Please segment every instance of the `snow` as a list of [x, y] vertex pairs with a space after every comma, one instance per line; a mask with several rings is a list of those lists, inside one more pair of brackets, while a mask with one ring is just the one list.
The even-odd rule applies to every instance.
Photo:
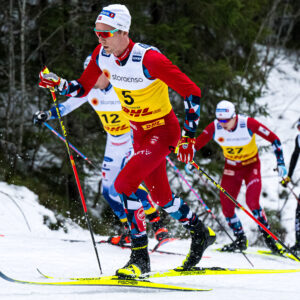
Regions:
[[[36, 281], [48, 281], [37, 272], [36, 268], [56, 279], [74, 277], [96, 277], [100, 274], [89, 232], [82, 229], [70, 221], [66, 224], [68, 231], [51, 231], [44, 223], [45, 217], [55, 223], [55, 214], [39, 204], [37, 195], [26, 188], [0, 182], [0, 249], [1, 260], [0, 271], [16, 279]], [[0, 278], [0, 299], [81, 299], [123, 299], [128, 296], [132, 299], [170, 299], [177, 300], [187, 297], [191, 300], [196, 299], [258, 299], [299, 299], [300, 289], [299, 285], [300, 277], [300, 273], [272, 274], [236, 275], [189, 276], [151, 279], [152, 281], [183, 286], [214, 289], [207, 292], [177, 292], [119, 287], [83, 286], [39, 286], [10, 283]], [[268, 86], [263, 97], [257, 100], [262, 104], [267, 103], [270, 111], [270, 117], [258, 117], [258, 119], [275, 132], [282, 139], [285, 158], [288, 167], [297, 131], [293, 126], [299, 117], [299, 91], [300, 73], [293, 69], [293, 60], [281, 57], [276, 68], [271, 72]], [[274, 209], [281, 208], [283, 200], [278, 200], [278, 192], [282, 189], [278, 183], [279, 179], [273, 171], [276, 162], [271, 148], [261, 154], [263, 189], [269, 196], [260, 199], [262, 206]], [[222, 238], [218, 243], [207, 249], [200, 263], [202, 267], [252, 268], [242, 254], [221, 253], [213, 250], [221, 246]], [[131, 251], [106, 244], [98, 244], [97, 247], [104, 275], [111, 275], [127, 262]], [[247, 254], [256, 268], [267, 269], [300, 269], [300, 263], [287, 259]], [[150, 255], [152, 271], [165, 270], [181, 265], [184, 256], [154, 253]], [[288, 234], [284, 243], [291, 245], [294, 243], [294, 220], [296, 201], [291, 194], [284, 210], [283, 224], [288, 228]], [[189, 240], [178, 240], [162, 246], [162, 250], [187, 254], [189, 247]], [[242, 211], [238, 211], [249, 239], [256, 230], [256, 225]], [[299, 161], [293, 177], [296, 181], [300, 174]], [[244, 189], [237, 200], [244, 206]], [[269, 145], [264, 140], [257, 138], [258, 146]], [[155, 245], [155, 240], [150, 239], [150, 248]], [[96, 241], [107, 238], [95, 235]], [[78, 242], [70, 242], [70, 240], [81, 240]], [[300, 191], [296, 188], [295, 191], [298, 195]], [[250, 246], [251, 251], [256, 249]]]
[[[57, 279], [75, 277], [96, 277], [100, 275], [95, 254], [90, 237], [89, 232], [81, 230], [78, 226], [71, 224], [67, 225], [69, 233], [50, 231], [47, 226], [43, 224], [43, 216], [55, 218], [52, 212], [38, 204], [36, 195], [24, 187], [20, 187], [0, 182], [1, 196], [1, 205], [0, 230], [1, 252], [1, 272], [16, 279], [36, 281], [48, 281], [37, 272], [36, 267], [44, 273]], [[175, 300], [180, 299], [187, 293], [189, 299], [198, 299], [202, 297], [206, 299], [231, 299], [235, 297], [247, 300], [254, 297], [258, 299], [299, 299], [299, 287], [300, 273], [282, 274], [188, 276], [182, 277], [158, 278], [152, 280], [157, 282], [192, 287], [214, 289], [208, 292], [175, 292], [123, 287], [80, 286], [39, 286], [11, 283], [0, 279], [0, 299], [97, 299], [105, 297], [109, 299], [121, 299], [128, 296], [132, 299], [138, 299], [142, 296], [145, 300], [154, 298], [163, 299], [171, 297]], [[131, 251], [106, 244], [98, 244], [97, 246], [104, 275], [111, 275], [119, 267], [123, 266], [127, 261]], [[206, 251], [200, 265], [207, 268], [212, 266], [238, 268], [251, 268], [245, 258], [240, 254], [221, 253], [213, 250], [221, 245], [217, 244]], [[265, 269], [271, 268], [278, 269], [299, 269], [299, 263], [287, 259], [266, 257], [248, 254], [255, 267]], [[155, 253], [151, 255], [152, 270], [166, 270], [180, 265], [184, 256]], [[187, 254], [189, 247], [189, 241], [183, 240], [178, 240], [162, 246], [163, 250]], [[155, 241], [150, 239], [150, 248], [155, 245]], [[5, 195], [10, 195], [17, 203], [19, 207], [8, 197]], [[96, 236], [96, 242], [106, 237]], [[27, 219], [31, 232], [26, 224], [25, 219]], [[20, 213], [20, 209], [24, 212], [25, 217]], [[79, 240], [79, 242], [70, 242], [70, 240]]]

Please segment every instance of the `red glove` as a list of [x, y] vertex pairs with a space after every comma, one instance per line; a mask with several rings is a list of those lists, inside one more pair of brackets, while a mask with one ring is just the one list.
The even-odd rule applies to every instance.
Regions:
[[178, 143], [177, 148], [177, 159], [182, 162], [186, 163], [186, 164], [193, 160], [195, 149], [196, 138], [191, 138], [187, 136], [183, 136]]
[[50, 72], [46, 67], [39, 73], [39, 77], [41, 81], [39, 82], [39, 86], [43, 88], [54, 88], [58, 90], [61, 93], [64, 88], [65, 84], [67, 84], [67, 82], [65, 79], [61, 78], [54, 73]]

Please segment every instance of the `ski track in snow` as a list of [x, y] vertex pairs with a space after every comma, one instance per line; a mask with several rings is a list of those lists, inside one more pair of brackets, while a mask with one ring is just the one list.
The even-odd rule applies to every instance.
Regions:
[[[1, 257], [0, 272], [19, 280], [48, 281], [36, 271], [36, 267], [46, 274], [56, 278], [81, 277], [96, 277], [100, 275], [89, 232], [83, 230], [70, 222], [68, 226], [68, 235], [61, 231], [51, 231], [43, 222], [44, 215], [55, 221], [54, 213], [38, 204], [37, 196], [26, 188], [0, 182], [0, 253]], [[116, 300], [124, 298], [150, 300], [170, 299], [177, 300], [187, 296], [189, 300], [198, 299], [239, 299], [248, 300], [259, 299], [300, 300], [300, 273], [289, 274], [228, 275], [190, 276], [151, 279], [152, 281], [190, 287], [205, 288], [213, 288], [208, 292], [175, 292], [123, 287], [71, 286], [67, 287], [22, 285], [8, 282], [0, 278], [0, 299], [37, 299], [41, 300], [78, 299], [112, 299]], [[281, 58], [277, 68], [271, 72], [264, 96], [258, 100], [261, 104], [268, 103], [270, 116], [257, 118], [277, 134], [283, 142], [285, 160], [288, 167], [297, 131], [293, 126], [300, 116], [299, 91], [300, 73], [293, 69], [291, 61]], [[278, 199], [278, 193], [282, 188], [279, 184], [279, 179], [273, 171], [276, 163], [272, 149], [261, 154], [263, 190], [269, 194], [266, 198], [261, 198], [262, 207], [280, 209], [284, 201]], [[217, 244], [207, 250], [199, 265], [205, 267], [252, 268], [241, 254], [230, 254], [213, 251], [213, 248], [218, 248], [227, 239], [221, 238]], [[97, 245], [104, 275], [113, 275], [116, 269], [124, 265], [129, 257], [131, 251], [105, 244]], [[287, 259], [265, 257], [248, 254], [255, 267], [265, 269], [300, 269], [300, 264]], [[294, 242], [294, 219], [296, 204], [295, 200], [291, 194], [283, 211], [283, 224], [289, 231], [284, 243], [291, 246]], [[156, 253], [150, 255], [152, 271], [164, 270], [181, 265], [183, 257]], [[250, 242], [257, 232], [257, 226], [240, 209], [237, 213], [241, 219]], [[162, 246], [162, 250], [177, 252], [187, 254], [190, 242], [186, 240], [178, 240]], [[9, 194], [22, 210], [31, 228], [30, 232], [23, 215], [15, 203], [3, 193]], [[244, 196], [245, 188], [243, 187], [237, 200], [245, 206]], [[300, 175], [299, 161], [292, 179], [296, 181]], [[86, 240], [86, 242], [70, 243], [62, 239]], [[258, 145], [268, 145], [267, 141], [257, 138]], [[150, 249], [155, 245], [155, 241], [150, 239]], [[96, 235], [96, 241], [107, 238]], [[295, 193], [300, 194], [299, 188], [295, 188]]]

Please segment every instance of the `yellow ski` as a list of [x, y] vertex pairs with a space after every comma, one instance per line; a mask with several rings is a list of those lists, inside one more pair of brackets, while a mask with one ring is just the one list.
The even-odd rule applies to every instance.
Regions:
[[[298, 262], [298, 259], [293, 255], [287, 252], [285, 252], [281, 254], [277, 254], [269, 250], [257, 250], [253, 251], [249, 250], [246, 250], [242, 252], [245, 254], [251, 254], [256, 255], [267, 256], [275, 258], [288, 258], [290, 259]], [[214, 249], [214, 251], [216, 251], [224, 253], [232, 253], [237, 254], [235, 253], [240, 253], [239, 251], [233, 252], [225, 252], [221, 251], [221, 248], [217, 248], [219, 249]]]
[[107, 286], [124, 287], [145, 288], [165, 290], [182, 291], [192, 291], [196, 292], [203, 291], [209, 291], [212, 289], [203, 289], [184, 287], [165, 284], [151, 282], [147, 280], [124, 279], [120, 279], [116, 276], [109, 276], [92, 279], [81, 279], [69, 281], [27, 281], [14, 279], [8, 276], [1, 272], [0, 273], [0, 277], [7, 281], [16, 283], [25, 284], [35, 285], [72, 286]]
[[281, 273], [289, 273], [300, 272], [300, 269], [249, 269], [221, 268], [217, 267], [213, 268], [200, 268], [194, 267], [193, 270], [185, 271], [179, 268], [173, 270], [169, 270], [165, 272], [160, 272], [154, 273], [149, 275], [148, 278], [168, 277], [179, 276], [185, 276], [206, 275], [223, 275], [246, 274], [269, 274], [274, 273], [272, 274]]
[[[218, 267], [204, 268], [195, 267], [191, 270], [186, 271], [179, 268], [164, 271], [154, 272], [144, 275], [144, 279], [164, 277], [187, 276], [215, 275], [224, 275], [247, 274], [266, 274], [287, 273], [291, 273], [300, 272], [300, 269], [250, 269], [228, 268], [222, 268]], [[84, 278], [78, 278], [71, 278], [67, 279], [76, 281], [95, 280], [101, 279], [106, 277]], [[51, 279], [55, 278], [44, 274], [38, 269], [37, 270], [40, 274], [46, 278]], [[59, 279], [62, 280], [62, 278]]]

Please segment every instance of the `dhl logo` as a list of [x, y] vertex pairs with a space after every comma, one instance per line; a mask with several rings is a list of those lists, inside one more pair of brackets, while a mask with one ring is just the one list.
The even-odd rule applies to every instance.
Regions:
[[240, 160], [244, 159], [251, 158], [251, 157], [253, 154], [252, 152], [251, 154], [237, 155], [228, 155], [226, 156], [230, 159], [236, 160]]
[[149, 130], [155, 127], [161, 126], [166, 124], [165, 123], [164, 119], [160, 119], [158, 120], [157, 120], [153, 122], [143, 125], [142, 126], [143, 129], [145, 130]]
[[119, 126], [109, 126], [105, 125], [104, 128], [107, 131], [111, 132], [115, 132], [122, 131], [122, 130], [129, 129], [129, 126], [124, 124], [125, 125]]
[[139, 109], [129, 109], [125, 107], [122, 107], [122, 110], [127, 114], [130, 116], [135, 117], [145, 116], [153, 114], [152, 110], [150, 113], [149, 108]]

